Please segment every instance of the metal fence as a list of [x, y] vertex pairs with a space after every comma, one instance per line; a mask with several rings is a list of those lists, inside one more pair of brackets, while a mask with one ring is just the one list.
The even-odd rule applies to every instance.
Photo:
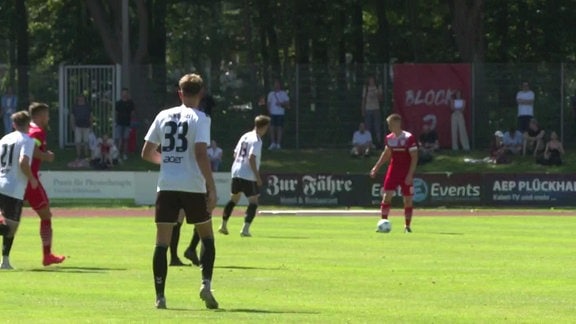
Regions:
[[[383, 119], [393, 110], [393, 81], [389, 65], [347, 65], [338, 66], [318, 65], [295, 65], [283, 67], [282, 80], [291, 99], [291, 108], [286, 114], [284, 148], [292, 149], [344, 148], [349, 146], [353, 132], [361, 120], [362, 87], [367, 75], [374, 75], [384, 89], [385, 97], [381, 106]], [[516, 107], [515, 96], [522, 81], [528, 81], [536, 95], [535, 114], [545, 129], [558, 131], [567, 146], [576, 141], [576, 117], [571, 97], [576, 94], [576, 64], [545, 63], [535, 64], [519, 64], [473, 64], [471, 107], [473, 111], [473, 125], [470, 136], [476, 149], [488, 147], [493, 131], [507, 128], [516, 121]], [[272, 82], [265, 71], [258, 66], [228, 66], [203, 73], [209, 81], [209, 91], [216, 98], [217, 106], [213, 112], [213, 137], [225, 148], [231, 148], [240, 134], [250, 128], [255, 115], [266, 112], [265, 107], [258, 104], [265, 97]], [[141, 138], [153, 115], [161, 109], [174, 104], [177, 100], [175, 85], [180, 75], [193, 69], [168, 67], [167, 76], [160, 81], [150, 77], [154, 92], [136, 89], [132, 90], [138, 110], [146, 113], [139, 114], [141, 119], [139, 137]], [[62, 120], [55, 118], [60, 108], [58, 88], [59, 83], [58, 66], [48, 67], [43, 66], [30, 68], [30, 99], [48, 102], [54, 111], [50, 126], [55, 130], [60, 129]], [[53, 136], [54, 146], [60, 141]], [[149, 106], [141, 111], [138, 107]]]

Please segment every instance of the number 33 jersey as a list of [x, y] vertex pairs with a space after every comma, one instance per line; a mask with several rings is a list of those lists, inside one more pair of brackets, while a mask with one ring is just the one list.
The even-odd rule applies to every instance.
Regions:
[[146, 141], [159, 145], [162, 159], [158, 181], [157, 191], [175, 191], [201, 193], [206, 193], [206, 183], [196, 160], [195, 147], [196, 143], [210, 144], [210, 132], [211, 120], [203, 112], [182, 105], [162, 111], [158, 114], [145, 137]]
[[0, 141], [0, 193], [6, 196], [21, 200], [23, 199], [28, 180], [26, 176], [22, 171], [20, 167], [20, 158], [27, 156], [30, 164], [32, 161], [35, 143], [33, 139], [26, 134], [18, 131], [14, 131], [3, 137]]
[[231, 172], [232, 178], [240, 178], [251, 181], [256, 181], [256, 176], [250, 166], [250, 156], [254, 154], [256, 163], [256, 169], [259, 170], [260, 168], [262, 141], [255, 130], [243, 134], [234, 150], [234, 157], [235, 157]]

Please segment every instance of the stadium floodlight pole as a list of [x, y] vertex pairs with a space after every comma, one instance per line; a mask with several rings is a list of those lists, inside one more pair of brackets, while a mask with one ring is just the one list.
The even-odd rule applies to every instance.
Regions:
[[130, 88], [130, 51], [129, 25], [129, 0], [122, 0], [122, 74], [121, 78], [122, 82], [122, 87]]

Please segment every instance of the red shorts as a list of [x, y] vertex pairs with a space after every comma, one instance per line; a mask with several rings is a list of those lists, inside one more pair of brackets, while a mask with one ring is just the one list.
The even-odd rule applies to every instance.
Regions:
[[412, 196], [414, 195], [414, 191], [413, 184], [407, 185], [405, 183], [405, 177], [386, 177], [384, 181], [384, 191], [396, 191], [400, 186], [401, 190], [402, 196]]
[[28, 201], [30, 207], [36, 211], [40, 210], [48, 206], [49, 206], [49, 200], [45, 190], [42, 185], [40, 181], [38, 181], [38, 186], [36, 189], [32, 189], [28, 183], [25, 193], [24, 200]]

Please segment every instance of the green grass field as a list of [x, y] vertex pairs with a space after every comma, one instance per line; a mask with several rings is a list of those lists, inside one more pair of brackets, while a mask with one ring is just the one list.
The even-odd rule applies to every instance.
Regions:
[[[45, 268], [40, 265], [41, 253], [37, 219], [30, 217], [24, 219], [13, 248], [11, 260], [16, 270], [0, 272], [2, 287], [0, 302], [3, 322], [13, 323], [152, 322], [180, 322], [202, 320], [230, 323], [479, 323], [501, 322], [521, 323], [574, 323], [574, 293], [576, 289], [574, 242], [576, 223], [572, 217], [471, 217], [415, 217], [412, 234], [401, 233], [402, 218], [392, 217], [393, 232], [389, 234], [374, 233], [376, 219], [371, 217], [258, 217], [253, 227], [253, 238], [241, 238], [236, 234], [241, 224], [241, 218], [233, 217], [229, 226], [233, 233], [229, 236], [217, 235], [217, 257], [213, 289], [222, 309], [215, 311], [206, 310], [198, 297], [200, 278], [199, 268], [191, 267], [170, 268], [167, 286], [168, 310], [155, 310], [151, 265], [154, 236], [153, 219], [146, 217], [125, 217], [61, 218], [55, 220], [55, 252], [66, 254], [69, 258], [63, 265]], [[190, 235], [191, 226], [184, 226], [180, 248], [182, 254]]]

